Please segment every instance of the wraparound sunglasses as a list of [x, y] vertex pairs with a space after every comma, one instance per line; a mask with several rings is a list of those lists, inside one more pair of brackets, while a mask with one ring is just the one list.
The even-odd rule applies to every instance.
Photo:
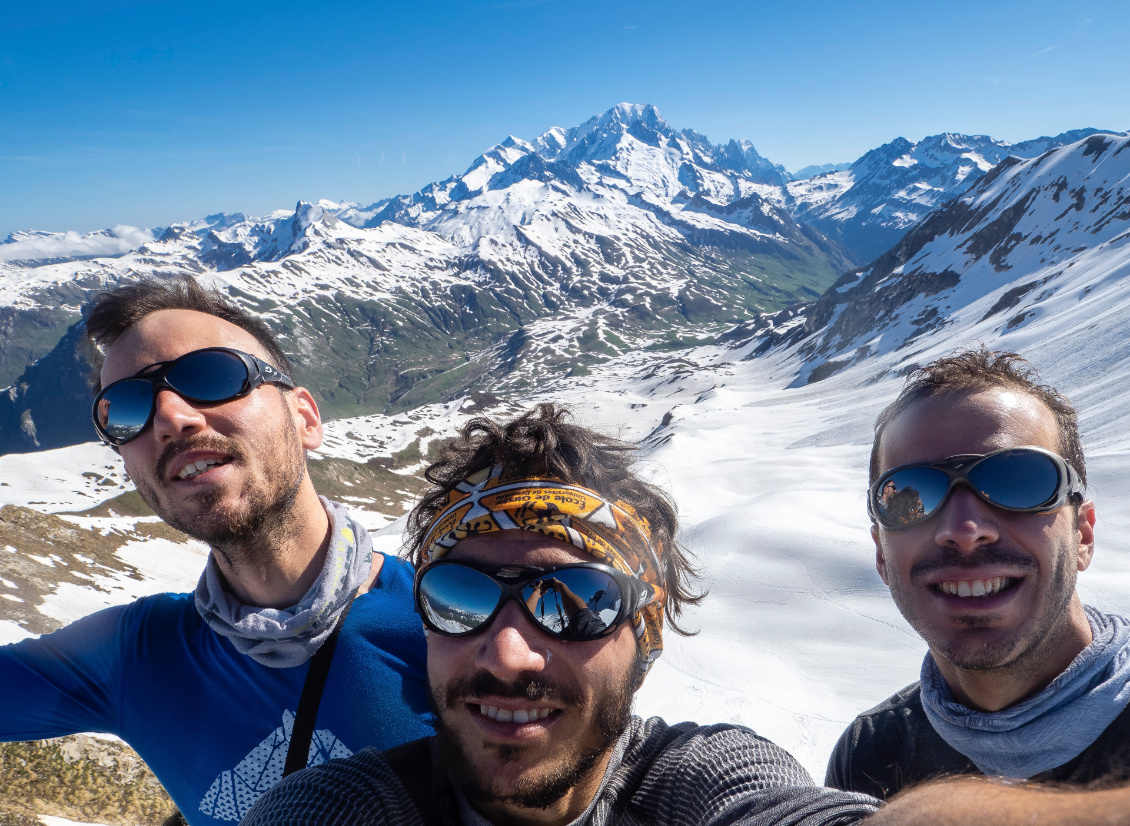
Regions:
[[414, 596], [416, 608], [426, 628], [442, 635], [456, 637], [471, 635], [488, 627], [508, 600], [515, 600], [540, 630], [563, 640], [584, 641], [603, 637], [654, 599], [654, 590], [645, 583], [600, 563], [579, 563], [544, 568], [512, 565], [489, 565], [452, 560], [440, 560], [422, 567], [415, 578]]
[[94, 400], [92, 414], [94, 425], [100, 437], [111, 445], [120, 446], [139, 436], [152, 424], [158, 392], [167, 388], [192, 403], [216, 404], [242, 398], [264, 383], [274, 383], [293, 389], [296, 384], [276, 368], [253, 355], [232, 348], [214, 347], [192, 351], [172, 360], [153, 364], [133, 376], [118, 380], [103, 388]]
[[986, 503], [1006, 511], [1020, 513], [1049, 512], [1062, 506], [1073, 495], [1081, 495], [1085, 488], [1077, 472], [1059, 455], [1038, 447], [1005, 448], [982, 455], [957, 455], [934, 463], [905, 465], [886, 471], [869, 489], [868, 508], [871, 518], [886, 531], [897, 531], [911, 527], [929, 518], [941, 509], [957, 484], [965, 485]]

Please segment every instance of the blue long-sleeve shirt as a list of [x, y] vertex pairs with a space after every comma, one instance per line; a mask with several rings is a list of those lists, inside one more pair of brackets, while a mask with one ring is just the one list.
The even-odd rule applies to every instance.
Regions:
[[[160, 594], [98, 612], [53, 633], [0, 648], [0, 740], [38, 739], [80, 732], [103, 732], [119, 736], [143, 756], [192, 826], [226, 826], [239, 821], [261, 795], [281, 778], [291, 730], [309, 664], [283, 669], [265, 667], [242, 654], [201, 620], [191, 594]], [[373, 589], [356, 599], [340, 635], [319, 708], [308, 766], [373, 746], [382, 750], [432, 733], [426, 686], [424, 634], [412, 607], [412, 570], [405, 562], [387, 556]]]

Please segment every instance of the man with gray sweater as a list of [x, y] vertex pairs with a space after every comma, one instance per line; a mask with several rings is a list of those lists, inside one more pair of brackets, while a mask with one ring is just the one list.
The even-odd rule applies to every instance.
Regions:
[[1060, 393], [1043, 384], [1018, 356], [981, 348], [937, 360], [911, 375], [901, 395], [879, 416], [872, 455], [869, 503], [878, 571], [906, 619], [930, 645], [918, 681], [854, 720], [837, 745], [828, 768], [827, 785], [886, 798], [911, 785], [943, 775], [984, 775], [1078, 784], [1130, 780], [1130, 621], [1083, 605], [1076, 591], [1076, 575], [1089, 566], [1094, 549], [1095, 505], [1084, 498], [1086, 470], [1073, 407]]

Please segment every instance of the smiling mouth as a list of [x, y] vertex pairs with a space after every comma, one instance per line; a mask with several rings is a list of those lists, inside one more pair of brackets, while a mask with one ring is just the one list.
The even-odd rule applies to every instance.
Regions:
[[547, 707], [511, 710], [499, 708], [483, 704], [477, 704], [478, 713], [485, 717], [497, 722], [520, 724], [535, 722], [547, 719], [558, 710]]
[[952, 596], [974, 598], [991, 596], [1010, 589], [1014, 587], [1020, 582], [1019, 578], [1002, 576], [985, 579], [945, 581], [929, 586], [937, 592]]
[[175, 477], [178, 480], [186, 480], [194, 478], [210, 468], [220, 466], [231, 462], [230, 458], [216, 459], [201, 460], [190, 463], [183, 468]]

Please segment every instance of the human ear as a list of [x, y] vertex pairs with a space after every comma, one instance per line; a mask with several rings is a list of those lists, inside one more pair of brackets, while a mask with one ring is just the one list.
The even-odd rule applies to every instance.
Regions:
[[287, 401], [294, 417], [295, 424], [299, 432], [302, 446], [306, 449], [316, 449], [321, 445], [323, 434], [322, 423], [316, 401], [307, 389], [303, 387], [298, 387], [287, 393]]
[[1078, 539], [1079, 539], [1077, 566], [1077, 571], [1085, 571], [1089, 566], [1094, 554], [1094, 528], [1096, 520], [1096, 511], [1093, 501], [1088, 500], [1080, 503], [1076, 518]]
[[873, 524], [871, 528], [871, 534], [876, 550], [876, 569], [883, 583], [889, 587], [889, 582], [887, 572], [886, 563], [880, 538], [880, 534], [878, 526]]

